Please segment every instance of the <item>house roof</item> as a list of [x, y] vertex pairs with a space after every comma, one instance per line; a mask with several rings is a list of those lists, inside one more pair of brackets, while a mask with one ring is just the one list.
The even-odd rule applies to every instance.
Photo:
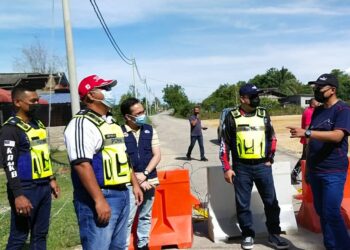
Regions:
[[[48, 81], [50, 75], [48, 74], [32, 73], [0, 73], [0, 88], [10, 90], [15, 86], [18, 84], [30, 84], [31, 87], [35, 89], [41, 89], [45, 87]], [[56, 86], [59, 86], [59, 88], [67, 88], [69, 87], [69, 83], [64, 73], [56, 73], [52, 74], [52, 75], [55, 82]]]

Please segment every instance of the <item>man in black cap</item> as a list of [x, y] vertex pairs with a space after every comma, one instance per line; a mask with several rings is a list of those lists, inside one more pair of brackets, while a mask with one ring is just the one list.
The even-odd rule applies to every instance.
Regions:
[[[242, 238], [241, 247], [244, 249], [252, 249], [254, 245], [254, 240], [255, 234], [253, 227], [252, 214], [250, 210], [250, 202], [253, 183], [255, 183], [264, 204], [264, 208], [266, 217], [266, 224], [269, 234], [268, 243], [279, 249], [286, 249], [290, 246], [284, 239], [279, 236], [281, 232], [279, 216], [280, 212], [273, 181], [271, 166], [273, 162], [276, 146], [276, 140], [274, 130], [269, 116], [264, 108], [259, 106], [260, 102], [259, 95], [262, 92], [254, 85], [249, 83], [244, 85], [240, 89], [240, 106], [233, 109], [225, 118], [220, 149], [220, 157], [223, 167], [224, 175], [226, 182], [234, 184], [237, 215], [240, 228], [242, 232]], [[232, 158], [232, 169], [229, 160], [229, 154], [230, 150]]]
[[315, 99], [323, 104], [315, 109], [309, 128], [305, 129], [293, 127], [289, 127], [292, 138], [300, 137], [304, 136], [309, 139], [306, 162], [307, 167], [306, 180], [310, 183], [313, 195], [314, 205], [316, 212], [320, 216], [320, 220], [324, 238], [324, 244], [327, 249], [350, 249], [350, 239], [343, 219], [341, 215], [341, 204], [343, 197], [344, 184], [346, 180], [348, 167], [348, 138], [350, 131], [350, 107], [345, 103], [337, 98], [336, 93], [338, 86], [338, 81], [334, 75], [330, 74], [323, 74], [316, 81], [308, 82], [313, 86]]

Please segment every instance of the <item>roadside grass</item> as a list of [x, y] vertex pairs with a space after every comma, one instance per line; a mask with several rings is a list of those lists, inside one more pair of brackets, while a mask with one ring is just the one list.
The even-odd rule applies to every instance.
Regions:
[[[70, 175], [70, 169], [65, 151], [62, 152], [58, 151], [56, 152], [52, 152], [54, 171], [61, 189], [61, 194], [59, 199], [52, 201], [51, 215], [50, 222], [50, 226], [47, 244], [47, 249], [51, 249], [58, 250], [71, 248], [80, 244], [79, 234], [79, 230], [73, 204], [73, 196], [72, 185]], [[6, 177], [3, 171], [1, 169], [0, 176], [0, 249], [4, 249], [6, 245], [10, 226], [10, 213], [6, 190]], [[24, 249], [29, 249], [28, 244]]]

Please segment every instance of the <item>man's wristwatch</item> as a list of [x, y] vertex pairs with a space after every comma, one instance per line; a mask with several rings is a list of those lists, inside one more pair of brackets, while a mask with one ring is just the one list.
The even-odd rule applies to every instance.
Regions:
[[309, 129], [307, 129], [304, 134], [305, 134], [305, 137], [308, 138], [311, 136], [311, 130]]
[[149, 170], [144, 170], [143, 173], [148, 179], [149, 172], [147, 171]]

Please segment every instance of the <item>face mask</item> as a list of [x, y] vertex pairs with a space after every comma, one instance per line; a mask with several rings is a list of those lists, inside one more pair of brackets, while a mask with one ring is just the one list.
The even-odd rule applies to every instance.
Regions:
[[135, 117], [135, 121], [136, 125], [140, 127], [141, 126], [145, 124], [146, 122], [146, 115], [144, 114], [142, 115], [140, 115]]
[[101, 102], [107, 106], [107, 107], [112, 108], [115, 106], [116, 100], [116, 99], [112, 93], [112, 91], [107, 91], [103, 89], [102, 88], [101, 92], [104, 96], [104, 98]]
[[319, 102], [324, 103], [328, 98], [325, 97], [323, 92], [321, 92], [321, 89], [317, 88], [314, 91], [314, 95], [315, 99]]
[[260, 99], [259, 96], [253, 96], [249, 98], [250, 102], [250, 106], [254, 108], [258, 107], [260, 103]]
[[26, 112], [27, 116], [33, 118], [37, 118], [40, 110], [40, 106], [41, 108], [40, 104], [30, 104], [29, 107], [29, 111]]

